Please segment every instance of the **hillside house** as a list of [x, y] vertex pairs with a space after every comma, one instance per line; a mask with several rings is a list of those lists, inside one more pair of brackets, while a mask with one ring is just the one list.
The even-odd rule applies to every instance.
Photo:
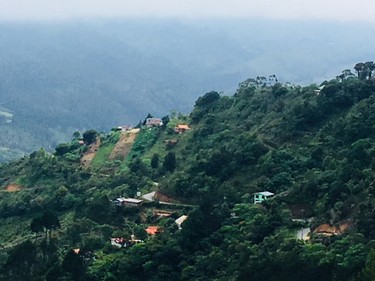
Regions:
[[267, 200], [271, 197], [274, 196], [274, 193], [268, 191], [264, 191], [262, 192], [258, 192], [253, 194], [253, 198], [254, 204], [262, 203], [263, 201]]
[[113, 246], [119, 247], [119, 248], [123, 247], [127, 247], [128, 245], [126, 239], [122, 237], [117, 237], [119, 238], [110, 238], [111, 244]]
[[153, 235], [151, 236], [155, 235], [160, 232], [160, 227], [158, 226], [149, 226], [149, 227], [145, 229], [145, 230], [148, 235]]
[[316, 89], [315, 88], [314, 93], [319, 96], [321, 92], [321, 90], [323, 90], [325, 86], [325, 85], [318, 87], [318, 89]]
[[142, 204], [143, 200], [132, 198], [127, 198], [121, 197], [113, 200], [113, 204], [117, 206], [134, 207], [138, 207]]
[[159, 217], [170, 217], [172, 214], [172, 212], [163, 210], [154, 210], [153, 212], [154, 216]]
[[174, 130], [175, 132], [180, 134], [186, 132], [186, 131], [191, 129], [190, 128], [188, 125], [184, 124], [180, 124], [176, 126]]
[[348, 222], [344, 223], [343, 223], [337, 226], [333, 226], [328, 224], [322, 224], [317, 227], [314, 231], [313, 233], [315, 234], [319, 234], [323, 236], [331, 236], [340, 235], [350, 229], [350, 223], [346, 223]]
[[175, 220], [175, 222], [177, 225], [179, 230], [183, 229], [182, 228], [181, 226], [183, 222], [185, 222], [188, 217], [187, 215], [182, 215], [182, 216]]
[[77, 254], [77, 256], [80, 252], [80, 248], [75, 248], [77, 249], [73, 249], [71, 250], [75, 253], [73, 254]]
[[155, 127], [162, 126], [163, 124], [162, 119], [160, 118], [147, 118], [146, 121], [145, 125], [148, 127]]
[[179, 141], [178, 139], [168, 139], [163, 142], [165, 143], [167, 147], [171, 147], [176, 145]]
[[124, 132], [129, 130], [133, 128], [132, 127], [127, 125], [122, 125], [124, 126], [119, 126], [115, 128], [115, 131], [122, 131]]

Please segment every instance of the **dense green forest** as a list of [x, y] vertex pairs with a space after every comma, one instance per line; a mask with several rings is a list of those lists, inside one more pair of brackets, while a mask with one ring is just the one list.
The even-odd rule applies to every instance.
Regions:
[[[356, 280], [366, 281], [375, 279], [375, 203], [374, 198], [375, 138], [375, 82], [373, 78], [374, 62], [356, 63], [353, 72], [345, 70], [334, 79], [303, 87], [277, 83], [266, 83], [260, 77], [243, 81], [233, 96], [223, 96], [216, 92], [208, 92], [197, 99], [190, 115], [177, 114], [161, 117], [163, 125], [148, 126], [150, 115], [135, 129], [114, 128], [109, 132], [100, 133], [94, 130], [75, 132], [70, 142], [59, 144], [53, 154], [41, 149], [22, 158], [2, 165], [0, 171], [0, 184], [3, 188], [0, 194], [0, 280], [84, 280], [88, 281], [153, 280]], [[144, 200], [137, 207], [120, 206], [113, 200], [120, 197]], [[274, 193], [274, 197], [254, 205], [253, 194], [262, 191]], [[139, 196], [153, 191], [157, 192], [154, 202]], [[119, 143], [124, 150], [135, 135], [128, 153], [120, 153]], [[307, 237], [299, 236], [302, 229], [311, 231]], [[188, 217], [181, 225], [175, 221], [183, 216]], [[150, 226], [158, 230], [156, 234], [149, 231]], [[92, 154], [92, 160], [82, 160]]]

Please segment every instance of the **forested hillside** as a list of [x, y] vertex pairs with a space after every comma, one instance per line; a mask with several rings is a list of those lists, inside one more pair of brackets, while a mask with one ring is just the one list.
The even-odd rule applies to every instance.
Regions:
[[[71, 141], [57, 146], [53, 155], [42, 149], [20, 159], [1, 166], [0, 173], [0, 240], [2, 247], [0, 258], [0, 280], [11, 280], [212, 280], [374, 280], [375, 243], [374, 218], [375, 95], [374, 62], [355, 64], [355, 71], [345, 70], [335, 78], [320, 85], [294, 86], [278, 83], [265, 83], [260, 77], [241, 82], [234, 96], [223, 96], [216, 92], [208, 92], [197, 99], [190, 115], [147, 116], [138, 128], [114, 128], [107, 134], [93, 130], [75, 133]], [[254, 205], [258, 191], [271, 196]]]

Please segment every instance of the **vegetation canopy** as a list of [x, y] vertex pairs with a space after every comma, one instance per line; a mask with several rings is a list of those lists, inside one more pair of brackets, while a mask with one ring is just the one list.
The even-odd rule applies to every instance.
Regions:
[[375, 204], [374, 200], [375, 136], [375, 85], [372, 61], [355, 65], [356, 76], [346, 69], [333, 80], [304, 87], [280, 83], [274, 74], [266, 81], [261, 77], [244, 81], [233, 96], [224, 96], [214, 91], [205, 94], [196, 101], [194, 109], [189, 115], [175, 114], [159, 118], [149, 116], [135, 128], [117, 127], [106, 133], [89, 130], [83, 133], [75, 132], [71, 141], [57, 146], [53, 155], [42, 149], [20, 159], [1, 165], [0, 184], [3, 188], [0, 194], [0, 280], [83, 280], [87, 281], [112, 280], [223, 280], [324, 280], [371, 281], [375, 275]]

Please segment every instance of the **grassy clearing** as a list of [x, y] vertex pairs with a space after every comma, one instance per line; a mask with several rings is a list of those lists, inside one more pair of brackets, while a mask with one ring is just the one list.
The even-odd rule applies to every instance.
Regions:
[[91, 166], [93, 168], [99, 168], [103, 166], [109, 160], [109, 156], [114, 148], [116, 144], [119, 140], [121, 132], [117, 131], [118, 132], [113, 132], [108, 136], [105, 137], [99, 149], [96, 153], [95, 156], [92, 161]]
[[91, 164], [91, 167], [94, 168], [98, 168], [102, 167], [105, 163], [105, 162], [109, 160], [109, 156], [113, 149], [115, 145], [116, 144], [107, 144], [105, 145], [100, 147], [100, 148], [97, 152]]
[[144, 128], [139, 132], [137, 137], [134, 142], [133, 147], [126, 160], [128, 161], [135, 157], [138, 157], [142, 155], [150, 148], [154, 145], [158, 138], [159, 134], [159, 129], [157, 128]]

